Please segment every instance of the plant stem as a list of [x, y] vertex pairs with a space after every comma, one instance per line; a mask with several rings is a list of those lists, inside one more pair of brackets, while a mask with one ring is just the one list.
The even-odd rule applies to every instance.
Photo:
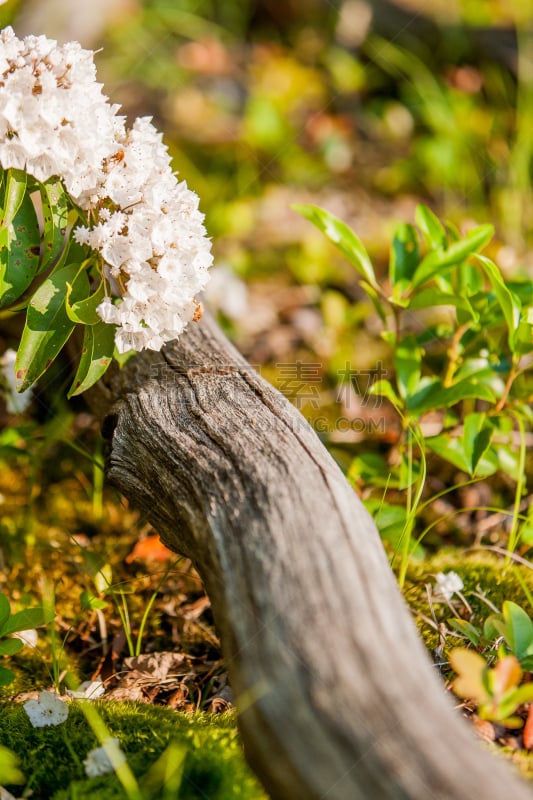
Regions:
[[[520, 416], [516, 414], [513, 414], [516, 420], [520, 433], [520, 443], [518, 473], [513, 509], [513, 520], [508, 542], [508, 549], [511, 553], [515, 551], [519, 541], [520, 506], [526, 480], [525, 474], [526, 452], [526, 441], [524, 424]], [[510, 565], [510, 554], [505, 559], [505, 569]]]
[[517, 376], [518, 370], [518, 364], [519, 358], [517, 354], [513, 354], [511, 364], [502, 395], [495, 408], [496, 413], [502, 411], [507, 401], [513, 383]]

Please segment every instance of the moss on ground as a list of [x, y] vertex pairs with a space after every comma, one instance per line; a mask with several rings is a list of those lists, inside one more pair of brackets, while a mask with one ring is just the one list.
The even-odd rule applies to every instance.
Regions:
[[[441, 552], [435, 556], [418, 563], [413, 561], [409, 569], [404, 590], [404, 595], [414, 614], [419, 630], [428, 650], [433, 653], [442, 643], [442, 636], [432, 623], [444, 623], [448, 630], [445, 649], [460, 645], [465, 642], [456, 636], [446, 624], [451, 617], [460, 617], [481, 628], [486, 618], [495, 612], [493, 606], [500, 611], [505, 600], [510, 600], [523, 607], [526, 612], [533, 617], [533, 607], [530, 603], [527, 591], [533, 596], [533, 569], [512, 562], [506, 569], [503, 557], [486, 552], [468, 552], [455, 549]], [[434, 595], [436, 573], [454, 571], [461, 577], [464, 587], [462, 594], [468, 604], [468, 609], [459, 596], [454, 596], [451, 606]], [[428, 593], [428, 585], [434, 590]], [[428, 598], [431, 593], [432, 597], [431, 605]]]
[[[266, 800], [266, 796], [244, 761], [233, 715], [227, 714], [216, 716], [204, 714], [184, 715], [166, 708], [140, 704], [99, 701], [94, 704], [112, 736], [118, 738], [136, 779], [141, 779], [162, 755], [171, 742], [175, 742], [179, 751], [186, 747], [184, 770], [179, 790], [170, 797], [189, 800], [208, 797], [212, 800]], [[15, 703], [5, 704], [0, 717], [0, 743], [10, 748], [20, 758], [20, 766], [27, 779], [25, 789], [33, 790], [32, 797], [56, 800], [121, 800], [127, 797], [115, 774], [90, 779], [85, 776], [83, 762], [89, 750], [99, 745], [89, 727], [78, 702], [71, 704], [69, 717], [63, 725], [33, 728], [23, 708]], [[151, 792], [145, 792], [147, 799], [165, 797], [164, 787], [160, 786]], [[7, 787], [17, 796], [17, 787]]]

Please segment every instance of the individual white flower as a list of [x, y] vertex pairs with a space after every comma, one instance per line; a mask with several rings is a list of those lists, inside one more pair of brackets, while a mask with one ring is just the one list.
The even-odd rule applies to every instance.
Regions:
[[103, 682], [99, 679], [92, 681], [85, 681], [81, 683], [77, 690], [67, 690], [67, 695], [73, 699], [95, 699], [105, 695], [105, 688]]
[[37, 645], [38, 639], [38, 633], [36, 629], [26, 629], [28, 630], [19, 631], [12, 634], [13, 638], [16, 638], [20, 640], [27, 646], [34, 649]]
[[464, 587], [463, 581], [458, 574], [453, 571], [447, 573], [439, 572], [436, 576], [436, 593], [445, 599], [450, 600], [456, 592], [461, 591]]
[[33, 392], [31, 388], [19, 394], [16, 389], [16, 379], [15, 368], [16, 352], [9, 347], [0, 358], [0, 365], [1, 381], [7, 411], [11, 414], [22, 414], [32, 402]]
[[86, 758], [83, 762], [87, 777], [92, 778], [112, 773], [120, 766], [126, 762], [126, 756], [120, 748], [118, 739], [109, 737], [103, 740], [102, 746], [89, 751]]
[[25, 703], [23, 707], [30, 720], [33, 727], [42, 727], [62, 724], [67, 718], [69, 713], [69, 709], [65, 702], [55, 693], [48, 691], [41, 691], [37, 700], [30, 700]]

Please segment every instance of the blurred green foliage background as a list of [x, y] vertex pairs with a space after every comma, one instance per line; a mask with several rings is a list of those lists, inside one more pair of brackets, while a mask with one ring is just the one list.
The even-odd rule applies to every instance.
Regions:
[[[533, 143], [533, 3], [529, 0], [433, 0], [153, 0], [9, 0], [0, 7], [0, 24], [12, 24], [18, 34], [41, 33], [63, 40], [74, 38], [97, 52], [98, 75], [112, 101], [121, 104], [129, 118], [149, 114], [164, 133], [177, 171], [199, 195], [217, 261], [208, 298], [243, 353], [309, 417], [346, 471], [362, 447], [389, 454], [398, 437], [398, 420], [386, 407], [366, 402], [372, 370], [390, 370], [390, 349], [379, 336], [375, 312], [360, 288], [356, 273], [324, 237], [289, 207], [294, 203], [315, 203], [338, 215], [357, 231], [384, 277], [392, 231], [399, 221], [413, 222], [416, 204], [422, 200], [461, 229], [491, 221], [497, 230], [488, 252], [507, 276], [532, 276], [533, 204], [531, 186]], [[102, 491], [97, 426], [79, 401], [67, 405], [63, 397], [71, 365], [59, 362], [42, 384], [24, 418], [3, 412], [0, 453], [4, 466], [0, 487], [0, 557], [22, 563], [30, 557], [21, 542], [37, 544], [41, 525], [49, 541], [62, 542], [78, 530], [104, 540], [119, 535], [118, 501]], [[17, 320], [0, 321], [1, 348], [17, 345]], [[130, 544], [144, 527], [124, 513]], [[341, 414], [359, 423], [340, 429], [329, 423]], [[346, 375], [355, 366], [359, 372], [357, 386]], [[79, 451], [90, 453], [97, 463], [80, 460]]]

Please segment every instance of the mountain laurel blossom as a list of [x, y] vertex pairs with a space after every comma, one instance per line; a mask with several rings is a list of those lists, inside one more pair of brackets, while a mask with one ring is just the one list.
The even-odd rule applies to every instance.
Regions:
[[73, 699], [97, 699], [105, 694], [105, 687], [103, 683], [99, 678], [93, 681], [85, 681], [79, 686], [77, 690], [67, 690], [68, 696]]
[[126, 756], [120, 748], [118, 739], [109, 737], [104, 740], [102, 746], [89, 751], [86, 758], [83, 762], [84, 767], [87, 777], [92, 778], [109, 774], [113, 772], [120, 766], [126, 762]]
[[54, 693], [47, 691], [41, 691], [36, 700], [30, 700], [24, 703], [23, 707], [33, 727], [37, 728], [40, 727], [60, 725], [67, 719], [69, 713], [69, 709], [65, 702]]
[[439, 572], [436, 576], [436, 594], [447, 600], [451, 599], [455, 593], [461, 591], [464, 587], [463, 581], [458, 574], [453, 571], [447, 573]]
[[115, 344], [118, 351], [158, 349], [181, 333], [188, 322], [199, 317], [200, 307], [195, 297], [206, 287], [212, 256], [196, 194], [175, 177], [162, 136], [147, 118], [138, 118], [129, 130], [118, 106], [110, 104], [97, 80], [93, 54], [74, 42], [61, 45], [43, 36], [28, 36], [20, 40], [9, 26], [0, 32], [0, 166], [24, 171], [41, 183], [53, 177], [59, 178], [83, 222], [73, 230], [74, 241], [91, 250], [105, 279], [106, 295], [96, 310], [102, 321], [116, 325]]

